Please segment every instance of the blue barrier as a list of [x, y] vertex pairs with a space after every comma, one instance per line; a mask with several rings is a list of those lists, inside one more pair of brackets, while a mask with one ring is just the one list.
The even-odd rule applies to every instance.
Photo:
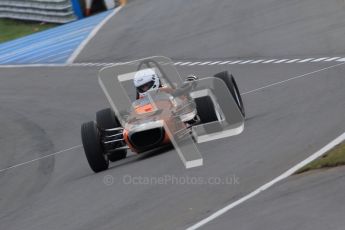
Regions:
[[80, 5], [80, 1], [78, 0], [71, 0], [72, 5], [74, 12], [78, 19], [82, 19], [84, 17], [81, 6]]

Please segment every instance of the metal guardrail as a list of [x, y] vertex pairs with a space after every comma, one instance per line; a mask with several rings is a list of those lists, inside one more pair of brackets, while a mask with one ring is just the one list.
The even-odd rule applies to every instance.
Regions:
[[66, 23], [77, 19], [77, 15], [76, 17], [71, 0], [0, 0], [0, 18], [8, 18], [29, 20], [50, 22], [57, 23]]

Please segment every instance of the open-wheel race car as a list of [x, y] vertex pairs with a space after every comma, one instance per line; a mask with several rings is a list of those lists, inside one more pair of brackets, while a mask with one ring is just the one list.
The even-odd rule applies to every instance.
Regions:
[[[239, 134], [243, 129], [245, 111], [242, 99], [234, 77], [226, 71], [218, 73], [213, 76], [200, 79], [194, 76], [189, 76], [183, 81], [179, 75], [170, 59], [162, 57], [154, 57], [105, 68], [100, 71], [99, 82], [111, 106], [96, 113], [96, 121], [92, 121], [82, 124], [81, 131], [82, 142], [88, 163], [94, 172], [98, 172], [108, 169], [109, 161], [113, 162], [126, 158], [128, 149], [138, 154], [167, 145], [173, 145], [178, 152], [186, 167], [193, 167], [203, 164], [195, 144]], [[144, 70], [153, 75], [153, 79], [159, 78], [159, 86], [154, 90], [148, 92], [143, 96], [137, 91], [131, 93], [135, 88], [132, 84], [134, 77]]]

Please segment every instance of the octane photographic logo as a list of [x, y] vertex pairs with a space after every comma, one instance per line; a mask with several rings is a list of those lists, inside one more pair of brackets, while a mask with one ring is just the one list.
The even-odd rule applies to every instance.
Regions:
[[[128, 174], [122, 176], [121, 180], [116, 181], [116, 183], [120, 183], [124, 185], [230, 185], [232, 186], [240, 184], [240, 179], [237, 175], [233, 174], [225, 177], [211, 176], [206, 177], [186, 175], [179, 176], [175, 175], [167, 174], [160, 176], [144, 176], [132, 175]], [[113, 176], [108, 174], [103, 177], [103, 182], [106, 186], [110, 186], [114, 184], [115, 180]]]
[[[238, 102], [232, 94], [231, 90], [222, 79], [215, 77], [210, 77], [188, 81], [182, 80], [171, 60], [165, 57], [152, 57], [104, 68], [99, 72], [99, 82], [111, 106], [118, 118], [123, 128], [131, 127], [131, 131], [157, 128], [157, 126], [163, 128], [183, 163], [186, 168], [190, 168], [203, 165], [203, 159], [197, 146], [200, 143], [206, 142], [239, 134], [243, 131], [244, 123], [244, 118], [238, 106]], [[124, 85], [132, 84], [134, 90], [133, 80], [136, 73], [140, 70], [148, 69], [153, 70], [160, 79], [164, 86], [172, 90], [171, 96], [168, 98], [174, 106], [161, 106], [160, 101], [163, 95], [158, 95], [161, 91], [148, 91], [146, 96], [150, 103], [152, 111], [148, 112], [145, 118], [140, 113], [140, 118], [143, 122], [139, 124], [130, 124], [128, 121], [130, 111], [135, 111], [133, 103], [129, 94], [130, 90], [126, 90]], [[210, 110], [217, 119], [203, 123], [203, 122], [191, 126], [181, 125], [184, 122], [183, 117], [188, 116], [183, 111], [180, 107], [184, 109], [192, 102], [200, 101], [204, 97], [210, 105], [204, 109], [208, 114]], [[183, 97], [188, 99], [185, 106], [176, 106], [177, 102]], [[196, 104], [195, 114], [199, 113], [199, 108]], [[160, 117], [160, 114], [166, 114], [170, 112], [170, 116], [165, 116]], [[175, 127], [184, 127], [180, 131]]]
[[103, 183], [108, 186], [110, 186], [114, 184], [114, 177], [111, 175], [105, 175], [103, 178]]

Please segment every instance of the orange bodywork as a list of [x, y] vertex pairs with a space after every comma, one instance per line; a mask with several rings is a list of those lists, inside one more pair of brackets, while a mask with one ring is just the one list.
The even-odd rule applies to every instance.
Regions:
[[147, 104], [143, 106], [139, 106], [135, 107], [135, 112], [138, 114], [142, 114], [146, 113], [153, 112], [154, 108], [152, 104]]
[[[128, 120], [130, 121], [131, 119], [144, 121], [155, 116], [155, 113], [159, 111], [159, 115], [157, 115], [157, 120], [163, 120], [168, 127], [171, 132], [174, 133], [178, 130], [186, 128], [186, 125], [182, 122], [176, 122], [176, 119], [172, 118], [171, 111], [174, 107], [170, 100], [158, 100], [153, 103], [155, 104], [150, 103], [142, 105], [136, 106], [133, 109], [130, 115]], [[129, 140], [129, 133], [130, 131], [125, 128], [123, 132], [123, 136], [124, 140], [132, 152], [139, 153], [142, 151], [137, 149], [133, 146]], [[169, 136], [165, 130], [164, 135], [162, 140], [161, 145], [165, 145], [171, 143]], [[171, 92], [171, 89], [160, 89], [160, 90], [168, 93]]]
[[[131, 150], [133, 152], [139, 154], [140, 152], [140, 150], [136, 149], [130, 142], [128, 136], [128, 130], [124, 130], [123, 133], [123, 137], [127, 145]], [[164, 137], [162, 143], [162, 145], [169, 145], [167, 144], [171, 143], [170, 139], [167, 133], [165, 131]]]

